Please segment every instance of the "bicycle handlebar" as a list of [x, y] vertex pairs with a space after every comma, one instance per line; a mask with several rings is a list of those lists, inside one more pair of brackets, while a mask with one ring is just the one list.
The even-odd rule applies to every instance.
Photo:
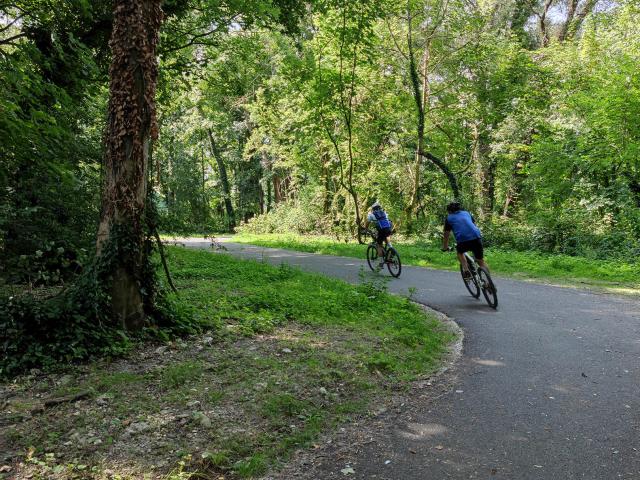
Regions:
[[375, 235], [372, 230], [365, 228], [361, 227], [360, 229], [360, 233], [366, 235], [368, 235], [372, 237], [375, 237]]

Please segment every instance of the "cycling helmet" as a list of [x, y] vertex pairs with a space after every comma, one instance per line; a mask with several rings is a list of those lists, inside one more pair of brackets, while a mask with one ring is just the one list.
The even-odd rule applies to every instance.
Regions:
[[455, 201], [451, 201], [447, 206], [447, 211], [450, 213], [454, 213], [461, 210], [462, 207], [461, 206], [460, 202], [453, 200]]
[[374, 210], [380, 209], [382, 208], [378, 201], [376, 201], [371, 205], [371, 209]]

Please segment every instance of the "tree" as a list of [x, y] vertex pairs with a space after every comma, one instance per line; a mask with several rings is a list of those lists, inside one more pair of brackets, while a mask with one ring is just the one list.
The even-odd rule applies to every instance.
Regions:
[[[424, 38], [423, 52], [421, 56], [422, 72], [419, 72], [415, 56], [415, 49], [413, 32], [415, 17], [420, 18], [414, 11], [414, 7], [409, 1], [406, 12], [407, 28], [408, 69], [415, 103], [417, 143], [416, 150], [416, 158], [413, 171], [413, 183], [410, 200], [408, 207], [409, 219], [414, 214], [418, 206], [421, 176], [421, 165], [423, 158], [430, 161], [446, 176], [452, 191], [454, 198], [461, 200], [461, 193], [456, 176], [446, 163], [446, 162], [427, 151], [425, 143], [425, 116], [430, 108], [430, 94], [431, 86], [429, 81], [432, 43], [448, 13], [448, 1], [440, 2], [435, 6], [429, 5], [428, 9], [429, 15], [429, 26], [423, 34]], [[431, 14], [434, 9], [436, 14]]]
[[110, 43], [112, 58], [110, 70], [110, 92], [104, 164], [101, 217], [97, 235], [97, 261], [105, 266], [105, 288], [111, 296], [113, 315], [127, 330], [140, 329], [143, 325], [153, 292], [145, 291], [145, 276], [148, 272], [148, 251], [145, 245], [145, 209], [147, 201], [148, 172], [151, 143], [157, 136], [155, 93], [158, 72], [157, 49], [160, 29], [163, 18], [160, 0], [115, 0], [113, 26]]

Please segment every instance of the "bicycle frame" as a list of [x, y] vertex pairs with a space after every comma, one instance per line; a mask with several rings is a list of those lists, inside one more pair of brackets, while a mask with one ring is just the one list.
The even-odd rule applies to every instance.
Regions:
[[[368, 249], [367, 252], [372, 248], [376, 250], [376, 258], [380, 257], [382, 263], [380, 265], [386, 264], [392, 276], [397, 278], [400, 274], [401, 270], [401, 263], [400, 258], [396, 250], [386, 238], [381, 246], [377, 242], [377, 237], [374, 232], [368, 229], [364, 229], [360, 232], [370, 236], [372, 240], [368, 245]], [[374, 270], [374, 269], [369, 258], [369, 254], [367, 253], [367, 260], [371, 269]], [[381, 256], [378, 249], [382, 250]]]

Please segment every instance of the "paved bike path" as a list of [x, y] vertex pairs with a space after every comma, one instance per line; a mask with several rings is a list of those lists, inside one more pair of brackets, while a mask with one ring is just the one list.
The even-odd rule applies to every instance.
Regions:
[[[328, 458], [314, 478], [402, 479], [487, 478], [498, 479], [640, 479], [640, 303], [639, 299], [497, 278], [500, 305], [496, 312], [482, 300], [475, 300], [466, 291], [458, 273], [414, 267], [403, 267], [402, 276], [387, 283], [390, 291], [406, 295], [411, 287], [416, 288], [413, 299], [445, 313], [456, 321], [465, 331], [463, 355], [457, 368], [457, 380], [451, 390], [409, 415], [400, 423], [375, 433], [376, 441], [359, 450], [350, 465], [355, 473], [342, 474], [345, 464]], [[229, 253], [240, 257], [260, 259], [275, 264], [286, 263], [356, 283], [365, 260], [225, 243]], [[210, 248], [208, 242], [189, 242], [189, 246]]]

